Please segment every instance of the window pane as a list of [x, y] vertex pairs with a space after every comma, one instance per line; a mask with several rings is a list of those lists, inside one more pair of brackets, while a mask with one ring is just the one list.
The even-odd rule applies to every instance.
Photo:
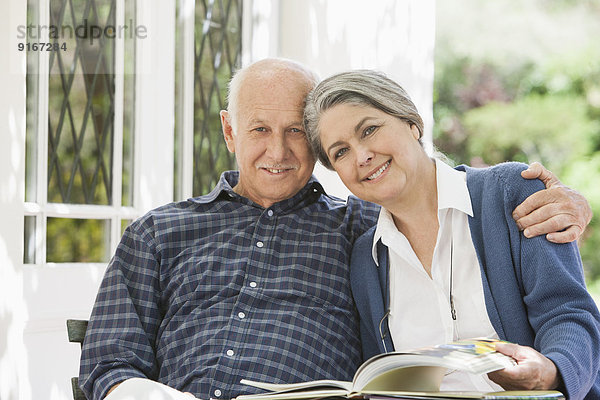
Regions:
[[[122, 188], [122, 195], [121, 204], [125, 206], [133, 206], [133, 183], [134, 171], [133, 154], [135, 111], [135, 67], [136, 63], [135, 50], [135, 35], [124, 35], [124, 90], [123, 113], [123, 143]], [[125, 15], [125, 24], [128, 32], [136, 28], [136, 0], [126, 0], [124, 13]]]
[[47, 218], [47, 262], [108, 262], [110, 249], [110, 220], [86, 219], [52, 218]]
[[[29, 202], [33, 202], [37, 201], [37, 153], [38, 149], [37, 142], [38, 113], [39, 85], [39, 51], [27, 51], [26, 96], [26, 147], [25, 184], [25, 201]], [[29, 0], [27, 4], [27, 20], [28, 26], [39, 26], [39, 1], [35, 0]]]
[[121, 222], [121, 234], [122, 236], [125, 231], [125, 229], [134, 221], [131, 219], [122, 219]]
[[50, 65], [48, 109], [48, 202], [64, 203], [112, 204], [112, 159], [114, 107], [114, 40], [104, 33], [107, 26], [115, 27], [115, 0], [50, 0], [50, 25], [58, 27], [59, 31], [52, 40], [59, 45], [66, 44], [67, 51], [53, 51], [50, 55]]
[[227, 83], [235, 69], [241, 65], [241, 42], [242, 0], [224, 0], [208, 1], [196, 0], [195, 38], [194, 131], [194, 179], [193, 192], [195, 196], [206, 193], [215, 185], [222, 171], [235, 168], [235, 158], [226, 148], [221, 129], [219, 111], [226, 108], [226, 99]]
[[35, 264], [36, 248], [36, 217], [30, 216], [24, 216], [24, 251], [23, 264]]

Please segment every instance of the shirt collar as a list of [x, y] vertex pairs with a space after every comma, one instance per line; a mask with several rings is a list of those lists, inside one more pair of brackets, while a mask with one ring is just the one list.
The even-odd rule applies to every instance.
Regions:
[[[207, 194], [189, 200], [200, 204], [204, 204], [212, 202], [219, 198], [223, 198], [232, 200], [237, 199], [240, 201], [257, 206], [254, 202], [236, 193], [233, 189], [237, 184], [239, 180], [239, 171], [226, 171], [221, 174], [219, 181], [213, 190]], [[307, 202], [314, 202], [322, 195], [327, 195], [323, 188], [314, 175], [312, 175], [306, 185], [292, 197], [274, 204], [271, 208], [278, 208], [282, 210], [291, 209]]]
[[[470, 196], [466, 182], [466, 173], [452, 168], [440, 160], [435, 159], [436, 167], [436, 181], [438, 197], [438, 211], [445, 209], [456, 209], [472, 217], [473, 213]], [[379, 265], [377, 253], [377, 242], [385, 237], [390, 237], [391, 234], [397, 230], [391, 214], [387, 209], [381, 208], [372, 246], [372, 257], [376, 264]]]
[[380, 211], [374, 235], [372, 247], [372, 256], [374, 261], [377, 266], [379, 266], [377, 251], [377, 243], [379, 240], [383, 240], [383, 237], [388, 237], [393, 232], [397, 230], [391, 213], [386, 209], [382, 207]]
[[201, 204], [206, 204], [211, 202], [221, 196], [225, 196], [231, 198], [231, 199], [238, 195], [233, 191], [233, 188], [237, 183], [239, 179], [239, 171], [224, 171], [221, 175], [219, 180], [217, 184], [211, 192], [205, 195], [204, 195], [190, 199], [188, 200]]
[[438, 195], [438, 210], [454, 208], [472, 217], [473, 213], [470, 196], [466, 182], [466, 173], [455, 169], [435, 158], [436, 168], [436, 179]]

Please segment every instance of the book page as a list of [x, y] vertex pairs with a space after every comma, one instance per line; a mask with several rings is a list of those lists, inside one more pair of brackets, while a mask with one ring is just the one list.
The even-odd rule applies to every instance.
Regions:
[[332, 397], [348, 397], [348, 392], [342, 389], [327, 389], [321, 390], [317, 389], [315, 390], [308, 389], [304, 390], [275, 392], [270, 392], [259, 394], [238, 395], [234, 400], [295, 400], [322, 399]]
[[285, 384], [276, 384], [242, 379], [239, 383], [274, 392], [284, 392], [296, 390], [307, 389], [342, 389], [348, 393], [352, 391], [352, 382], [331, 380], [322, 380]]
[[413, 399], [429, 399], [433, 400], [444, 399], [472, 399], [495, 400], [564, 400], [565, 398], [563, 394], [557, 391], [515, 391], [493, 392], [471, 392], [449, 391], [444, 391], [440, 392], [410, 392], [382, 393], [377, 393], [365, 395], [363, 399], [370, 400], [390, 400]]
[[426, 366], [414, 366], [388, 370], [373, 377], [362, 387], [356, 391], [361, 393], [384, 392], [407, 391], [419, 391], [426, 392], [439, 391], [440, 384], [447, 369], [438, 367]]
[[197, 398], [192, 395], [184, 393], [160, 383], [149, 379], [141, 378], [132, 378], [124, 381], [105, 398], [105, 400], [192, 400]]
[[[490, 339], [469, 339], [436, 346], [427, 347], [403, 352], [394, 352], [376, 355], [362, 364], [356, 372], [354, 380], [354, 390], [360, 392], [375, 378], [392, 370], [397, 370], [403, 367], [430, 366], [466, 371], [475, 374], [483, 374], [515, 365], [515, 361], [511, 357], [495, 352], [495, 346], [496, 340]], [[429, 391], [429, 388], [422, 388], [412, 385], [410, 390], [416, 390]], [[380, 390], [389, 390], [382, 387]]]

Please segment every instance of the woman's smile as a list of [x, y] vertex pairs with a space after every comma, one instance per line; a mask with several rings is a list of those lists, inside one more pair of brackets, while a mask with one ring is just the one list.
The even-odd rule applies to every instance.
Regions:
[[380, 177], [380, 176], [386, 172], [391, 164], [392, 159], [390, 159], [378, 168], [372, 173], [364, 179], [363, 180], [369, 181], [373, 181]]

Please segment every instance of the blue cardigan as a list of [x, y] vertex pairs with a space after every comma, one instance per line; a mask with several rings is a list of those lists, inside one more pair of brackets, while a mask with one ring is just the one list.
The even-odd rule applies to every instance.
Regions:
[[[586, 289], [581, 261], [576, 243], [554, 244], [541, 237], [526, 239], [518, 229], [512, 217], [513, 209], [531, 194], [545, 187], [539, 180], [532, 181], [521, 178], [520, 173], [526, 166], [518, 163], [505, 163], [490, 168], [478, 169], [462, 166], [455, 168], [467, 172], [467, 184], [471, 198], [474, 216], [468, 218], [471, 235], [480, 265], [486, 307], [491, 323], [501, 339], [535, 348], [555, 363], [562, 377], [562, 385], [559, 389], [570, 399], [600, 399], [600, 315], [596, 305]], [[377, 244], [379, 268], [371, 257], [375, 226], [356, 241], [351, 260], [351, 281], [353, 294], [361, 319], [360, 326], [364, 360], [384, 351], [379, 325], [386, 311], [388, 250], [379, 240]], [[382, 326], [387, 350], [393, 349], [386, 319]]]

